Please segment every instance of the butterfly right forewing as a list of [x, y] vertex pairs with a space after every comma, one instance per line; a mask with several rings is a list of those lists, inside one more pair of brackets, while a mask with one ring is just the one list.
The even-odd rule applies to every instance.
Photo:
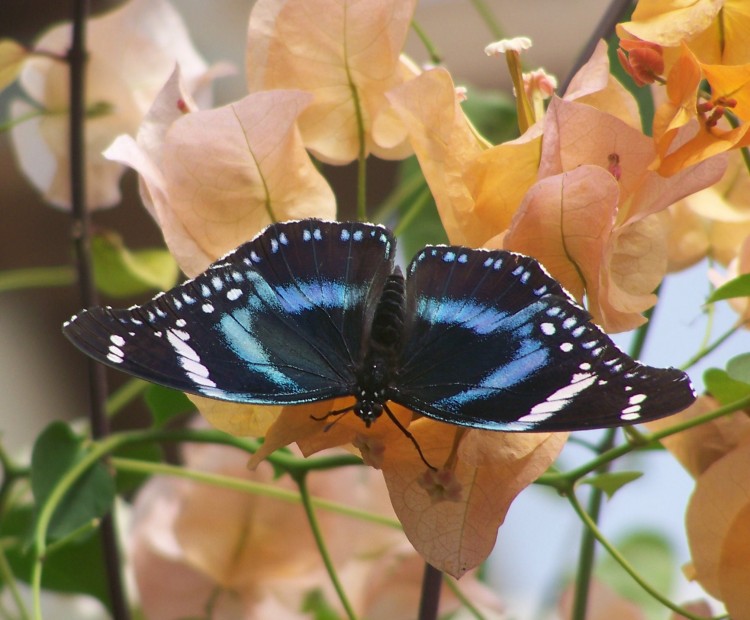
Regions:
[[647, 367], [628, 357], [591, 321], [590, 317], [534, 259], [519, 254], [454, 247], [427, 246], [413, 261], [407, 273], [407, 305], [404, 341], [399, 370], [397, 402], [426, 415], [450, 423], [494, 430], [517, 431], [561, 431], [614, 426], [658, 418], [688, 407], [695, 398], [688, 376], [679, 370]]

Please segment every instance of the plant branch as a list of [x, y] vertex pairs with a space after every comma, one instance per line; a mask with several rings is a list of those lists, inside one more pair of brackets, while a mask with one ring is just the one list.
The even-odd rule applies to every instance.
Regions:
[[7, 560], [4, 547], [0, 546], [0, 581], [7, 587], [10, 592], [19, 614], [19, 620], [30, 620], [31, 617], [18, 587], [15, 576]]
[[674, 425], [656, 432], [646, 434], [642, 436], [643, 443], [627, 443], [619, 445], [603, 453], [589, 462], [579, 467], [560, 474], [546, 474], [536, 481], [548, 486], [552, 486], [563, 492], [581, 478], [595, 471], [604, 463], [612, 461], [638, 449], [660, 441], [665, 438], [701, 425], [734, 412], [750, 407], [750, 395], [718, 408], [713, 411], [697, 417]]
[[732, 336], [742, 327], [746, 325], [746, 320], [735, 324], [721, 335], [713, 342], [703, 347], [685, 362], [680, 368], [685, 370], [691, 367], [710, 354], [718, 348]]
[[305, 509], [310, 527], [320, 554], [330, 578], [333, 586], [336, 591], [340, 601], [349, 620], [356, 620], [356, 616], [346, 595], [346, 593], [339, 579], [334, 565], [329, 553], [317, 519], [307, 485], [307, 473], [292, 475], [298, 486], [303, 506]]
[[[683, 617], [693, 620], [706, 620], [701, 616], [697, 616], [677, 605], [662, 595], [654, 588], [644, 580], [638, 572], [627, 560], [609, 541], [601, 532], [593, 519], [583, 508], [579, 502], [574, 492], [568, 494], [567, 497], [572, 507], [596, 539], [609, 553], [612, 557], [639, 585], [646, 592], [665, 606]], [[575, 618], [579, 617], [574, 615]]]
[[66, 265], [54, 267], [40, 267], [17, 269], [0, 272], [0, 293], [38, 288], [46, 288], [56, 286], [68, 286], [76, 282], [76, 271], [71, 267]]
[[422, 43], [430, 58], [430, 63], [436, 66], [442, 64], [442, 57], [434, 44], [418, 23], [412, 18], [411, 26], [415, 33]]
[[149, 383], [141, 379], [133, 378], [126, 382], [116, 391], [111, 394], [107, 400], [106, 405], [106, 413], [108, 417], [113, 417], [123, 408], [135, 398], [144, 392], [149, 387]]
[[418, 618], [420, 620], [437, 620], [441, 589], [443, 577], [441, 571], [426, 562], [425, 565], [422, 584]]
[[357, 219], [360, 221], [367, 221], [366, 200], [366, 183], [367, 179], [366, 166], [367, 157], [366, 136], [366, 131], [361, 99], [358, 87], [353, 78], [349, 65], [349, 53], [347, 45], [347, 39], [345, 34], [344, 41], [344, 46], [345, 70], [354, 108], [357, 127], [358, 148], [357, 163]]
[[478, 13], [490, 31], [495, 40], [499, 40], [505, 38], [505, 33], [495, 18], [492, 12], [485, 2], [484, 0], [471, 0], [471, 2]]
[[[187, 479], [194, 482], [210, 484], [222, 488], [239, 491], [291, 503], [302, 503], [301, 493], [282, 488], [277, 485], [263, 483], [241, 478], [188, 469], [183, 466], [179, 466], [162, 463], [156, 463], [120, 457], [111, 457], [111, 463], [117, 470], [135, 473], [165, 475]], [[319, 498], [311, 497], [310, 501], [315, 508], [324, 510], [363, 521], [401, 530], [401, 524], [396, 520], [376, 514], [361, 510], [339, 503]]]
[[[70, 79], [70, 179], [72, 214], [72, 234], [75, 250], [82, 302], [86, 308], [97, 304], [90, 248], [90, 219], [86, 201], [86, 153], [85, 130], [86, 107], [85, 103], [87, 54], [85, 46], [86, 36], [86, 23], [89, 13], [89, 0], [73, 0], [72, 42], [67, 55]], [[130, 615], [124, 588], [113, 511], [102, 517], [100, 529], [111, 608], [115, 620], [128, 620]], [[105, 368], [87, 357], [89, 381], [90, 421], [93, 438], [103, 438], [110, 432], [105, 407], [107, 391]]]
[[[580, 546], [574, 593], [572, 617], [575, 620], [585, 620], [588, 603], [588, 599], [593, 571], [596, 546], [596, 540], [591, 529], [587, 527], [584, 529]], [[595, 487], [591, 490], [587, 512], [593, 522], [597, 524], [600, 517], [604, 494], [600, 488]], [[598, 449], [599, 453], [605, 452], [614, 446], [617, 428], [607, 429], [605, 436]], [[603, 464], [596, 471], [601, 474], [610, 470], [611, 461]]]

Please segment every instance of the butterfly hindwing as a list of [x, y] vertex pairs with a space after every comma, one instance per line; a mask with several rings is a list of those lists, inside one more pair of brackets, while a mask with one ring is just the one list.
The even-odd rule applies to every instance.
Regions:
[[393, 268], [394, 241], [387, 229], [376, 225], [305, 220], [272, 225], [252, 240], [213, 264], [206, 272], [143, 305], [125, 310], [95, 308], [80, 314], [65, 325], [64, 332], [81, 350], [98, 360], [126, 372], [180, 390], [226, 400], [260, 404], [283, 404], [315, 401], [353, 393], [355, 387], [354, 366], [360, 354], [368, 302]]
[[605, 427], [647, 420], [681, 410], [695, 399], [687, 375], [675, 369], [658, 369], [645, 366], [625, 356], [601, 330], [590, 322], [590, 317], [534, 259], [505, 251], [472, 250], [460, 247], [428, 246], [415, 257], [407, 272], [407, 304], [404, 342], [399, 370], [397, 402], [444, 422], [496, 430], [557, 431]]

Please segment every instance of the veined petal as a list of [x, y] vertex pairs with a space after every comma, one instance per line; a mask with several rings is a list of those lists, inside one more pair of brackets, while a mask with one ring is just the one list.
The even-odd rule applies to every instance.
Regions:
[[354, 3], [347, 0], [287, 0], [283, 2], [259, 0], [251, 13], [247, 52], [248, 84], [251, 92], [274, 89], [299, 89], [311, 93], [315, 98], [299, 119], [299, 126], [305, 144], [322, 160], [335, 164], [347, 163], [357, 157], [360, 149], [360, 122], [365, 139], [365, 150], [383, 156], [403, 157], [404, 145], [392, 146], [394, 133], [392, 127], [380, 145], [377, 141], [380, 131], [373, 133], [373, 124], [388, 108], [385, 92], [413, 76], [400, 62], [400, 55], [416, 4], [416, 0], [366, 0]]

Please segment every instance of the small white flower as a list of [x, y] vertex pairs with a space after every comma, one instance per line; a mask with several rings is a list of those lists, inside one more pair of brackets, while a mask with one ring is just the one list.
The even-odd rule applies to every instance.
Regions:
[[531, 39], [524, 37], [517, 37], [509, 39], [505, 39], [489, 44], [485, 49], [485, 53], [489, 56], [495, 56], [507, 53], [509, 51], [514, 51], [518, 53], [524, 50], [530, 49], [532, 45]]

